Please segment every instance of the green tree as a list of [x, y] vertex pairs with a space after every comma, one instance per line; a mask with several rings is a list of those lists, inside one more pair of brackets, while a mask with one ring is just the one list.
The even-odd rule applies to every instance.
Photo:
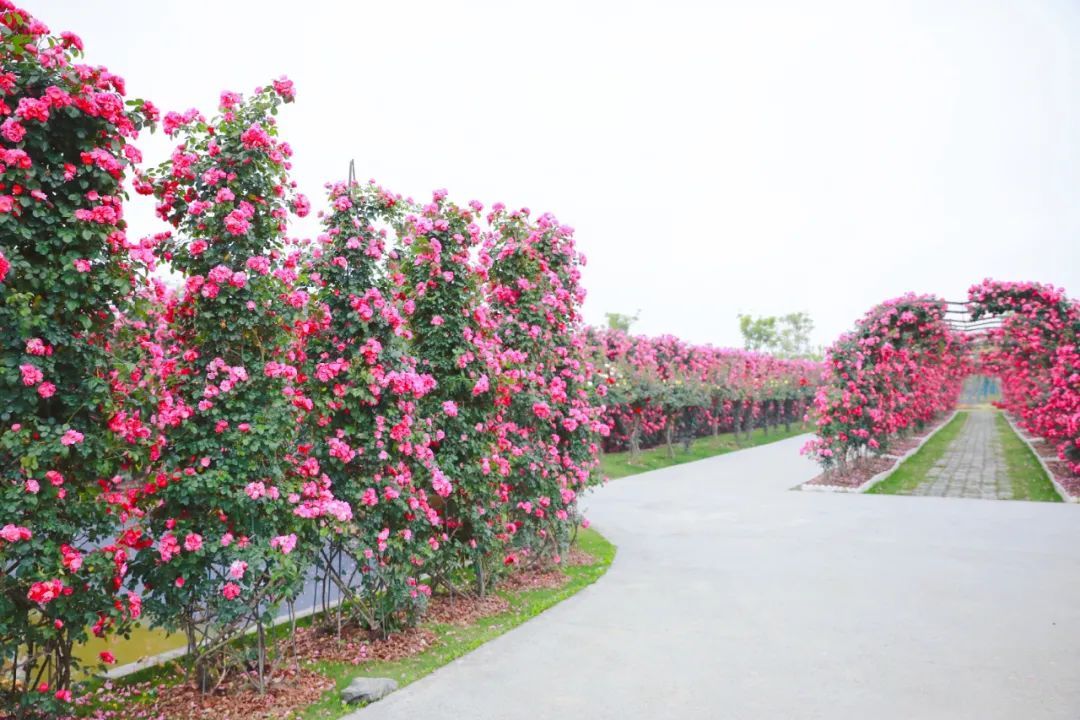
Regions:
[[769, 316], [755, 317], [750, 315], [738, 314], [740, 330], [744, 340], [744, 348], [751, 351], [770, 352], [776, 347], [778, 332], [777, 328], [778, 318]]
[[796, 312], [785, 315], [779, 319], [778, 346], [776, 354], [788, 358], [813, 356], [814, 351], [810, 343], [810, 336], [814, 327], [813, 321], [806, 312]]
[[628, 333], [631, 327], [639, 318], [640, 310], [631, 315], [615, 312], [611, 312], [605, 313], [608, 329], [619, 330]]
[[794, 312], [779, 317], [771, 316], [756, 317], [742, 314], [738, 315], [740, 330], [744, 339], [744, 346], [747, 350], [765, 352], [784, 358], [819, 358], [821, 353], [810, 345], [810, 335], [815, 327], [812, 318], [805, 312]]

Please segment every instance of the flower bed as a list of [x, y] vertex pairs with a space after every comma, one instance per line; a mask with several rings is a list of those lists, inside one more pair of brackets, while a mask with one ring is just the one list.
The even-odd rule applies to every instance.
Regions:
[[1067, 502], [1080, 502], [1080, 476], [1073, 472], [1070, 466], [1058, 458], [1058, 453], [1047, 443], [1040, 438], [1033, 437], [1022, 430], [1016, 418], [1006, 412], [1005, 418], [1018, 437], [1030, 448], [1060, 497]]
[[939, 431], [951, 422], [956, 413], [952, 413], [941, 421], [934, 423], [931, 428], [915, 435], [906, 437], [890, 445], [891, 454], [871, 455], [848, 464], [842, 468], [834, 467], [800, 486], [803, 490], [810, 490], [840, 492], [866, 492], [890, 475], [909, 457], [913, 455]]
[[506, 631], [591, 583], [606, 570], [614, 555], [614, 548], [591, 530], [580, 534], [562, 573], [545, 566], [515, 569], [498, 593], [483, 598], [439, 593], [432, 598], [431, 610], [421, 625], [381, 638], [355, 623], [346, 623], [338, 633], [333, 608], [328, 617], [306, 620], [280, 644], [282, 670], [274, 674], [273, 684], [261, 695], [255, 688], [252, 675], [238, 675], [219, 691], [204, 696], [185, 674], [183, 663], [173, 663], [144, 670], [141, 681], [133, 678], [107, 683], [75, 701], [81, 715], [106, 720], [185, 720], [189, 718], [218, 717], [248, 707], [253, 717], [279, 719], [301, 715], [335, 719], [356, 709], [342, 703], [338, 693], [357, 675], [391, 677], [403, 686], [464, 653], [481, 642]]

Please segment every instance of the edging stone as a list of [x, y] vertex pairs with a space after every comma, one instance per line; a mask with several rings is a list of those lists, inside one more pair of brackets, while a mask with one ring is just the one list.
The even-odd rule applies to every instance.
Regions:
[[398, 683], [394, 680], [389, 678], [361, 676], [354, 678], [346, 688], [341, 691], [341, 699], [348, 704], [365, 703], [371, 703], [379, 700], [398, 689]]

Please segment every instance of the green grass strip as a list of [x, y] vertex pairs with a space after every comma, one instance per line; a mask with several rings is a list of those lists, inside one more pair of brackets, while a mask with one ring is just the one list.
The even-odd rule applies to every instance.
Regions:
[[560, 588], [531, 590], [515, 593], [498, 593], [509, 600], [510, 608], [503, 613], [482, 619], [466, 627], [428, 623], [423, 625], [437, 635], [437, 642], [424, 653], [397, 661], [368, 662], [360, 666], [338, 663], [318, 662], [311, 666], [336, 682], [336, 688], [327, 692], [320, 701], [309, 707], [300, 717], [306, 720], [336, 720], [358, 708], [342, 703], [339, 693], [357, 676], [388, 677], [397, 680], [400, 687], [404, 687], [530, 619], [593, 583], [606, 572], [615, 555], [616, 548], [598, 533], [592, 530], [582, 530], [578, 536], [578, 547], [596, 558], [592, 565], [568, 566], [563, 569], [571, 579]]
[[1004, 454], [1014, 499], [1047, 502], [1063, 502], [1060, 496], [1030, 447], [1016, 434], [1002, 413], [996, 419], [997, 429]]
[[615, 479], [720, 455], [738, 450], [770, 443], [801, 435], [809, 431], [802, 423], [795, 423], [789, 432], [781, 428], [772, 428], [767, 435], [762, 429], [755, 429], [751, 434], [749, 439], [743, 438], [740, 444], [735, 441], [733, 434], [727, 433], [695, 439], [689, 452], [684, 452], [680, 443], [676, 446], [674, 458], [669, 458], [667, 448], [663, 445], [643, 451], [638, 462], [630, 463], [630, 452], [606, 453], [601, 460], [601, 470], [606, 477]]
[[962, 430], [969, 417], [968, 412], [959, 412], [951, 421], [942, 428], [914, 454], [905, 460], [891, 474], [868, 490], [868, 494], [909, 494], [927, 479], [927, 473], [942, 457], [949, 446]]

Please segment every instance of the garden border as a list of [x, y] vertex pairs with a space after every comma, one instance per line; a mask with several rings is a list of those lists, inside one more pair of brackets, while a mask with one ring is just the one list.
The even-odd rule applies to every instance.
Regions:
[[854, 487], [822, 484], [812, 484], [809, 480], [797, 486], [797, 489], [818, 492], [850, 493], [857, 494], [864, 493], [896, 471], [903, 462], [916, 453], [931, 439], [954, 419], [961, 412], [961, 408], [955, 408], [950, 415], [920, 441], [917, 445], [901, 455], [896, 457], [896, 462], [889, 468], [873, 476], [859, 485]]
[[[188, 651], [186, 645], [136, 660], [94, 675], [97, 677], [108, 680], [114, 680], [123, 678], [149, 668], [160, 666], [183, 657], [187, 655]], [[294, 617], [297, 621], [323, 611], [322, 607], [314, 606], [295, 613]], [[287, 614], [277, 616], [269, 626], [276, 627], [289, 622], [293, 619]], [[340, 600], [335, 600], [330, 602], [326, 609], [331, 610], [335, 608], [340, 604]], [[256, 632], [256, 628], [252, 627], [245, 631], [244, 636], [250, 635]]]
[[[1076, 496], [1069, 493], [1067, 489], [1057, 480], [1056, 476], [1043, 457], [1035, 448], [1033, 444], [1034, 440], [1029, 440], [1026, 434], [1015, 422], [1010, 413], [1002, 411], [1002, 413], [1014, 432], [1027, 446], [1039, 463], [1062, 500], [1067, 503], [1080, 503], [1080, 496]], [[1040, 438], [1036, 440], [1040, 442], [1046, 442]]]

